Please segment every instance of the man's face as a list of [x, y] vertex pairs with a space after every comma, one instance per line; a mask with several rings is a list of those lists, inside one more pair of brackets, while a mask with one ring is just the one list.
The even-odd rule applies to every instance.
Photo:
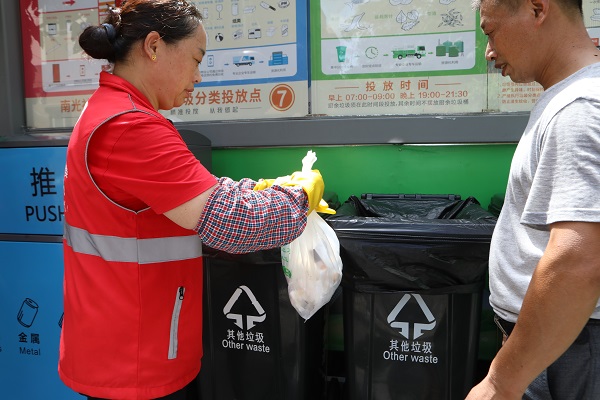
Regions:
[[488, 38], [488, 42], [485, 53], [486, 59], [494, 62], [494, 66], [502, 71], [502, 76], [509, 76], [513, 82], [524, 83], [535, 81], [535, 77], [531, 71], [535, 71], [534, 62], [535, 43], [532, 35], [532, 14], [527, 5], [528, 1], [523, 1], [518, 9], [510, 9], [500, 1], [497, 5], [494, 0], [484, 0], [480, 6], [481, 26], [484, 33]]

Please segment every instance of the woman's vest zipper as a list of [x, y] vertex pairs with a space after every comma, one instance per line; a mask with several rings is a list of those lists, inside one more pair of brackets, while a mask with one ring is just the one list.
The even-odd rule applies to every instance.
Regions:
[[177, 358], [178, 344], [178, 330], [179, 318], [182, 305], [184, 299], [185, 287], [181, 286], [177, 289], [174, 307], [172, 315], [170, 331], [169, 349], [168, 354], [168, 359], [173, 359]]

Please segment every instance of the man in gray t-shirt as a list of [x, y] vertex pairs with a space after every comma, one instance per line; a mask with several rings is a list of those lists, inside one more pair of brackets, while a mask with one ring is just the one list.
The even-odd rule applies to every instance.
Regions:
[[[493, 235], [490, 253], [490, 302], [498, 316], [512, 323], [516, 322], [532, 275], [546, 248], [550, 237], [552, 224], [565, 221], [600, 222], [600, 64], [591, 64], [549, 88], [540, 97], [530, 116], [529, 122], [513, 156], [504, 206]], [[600, 308], [597, 304], [591, 318], [600, 319]]]
[[469, 394], [468, 399], [600, 399], [600, 339], [600, 63], [600, 54], [590, 39], [582, 19], [581, 0], [482, 0], [474, 6], [480, 9], [481, 27], [488, 38], [486, 57], [515, 82], [539, 82], [545, 90], [531, 113], [528, 124], [513, 156], [504, 205], [493, 236], [490, 252], [490, 302], [498, 318], [498, 324], [505, 334], [505, 342], [492, 363], [488, 375]]

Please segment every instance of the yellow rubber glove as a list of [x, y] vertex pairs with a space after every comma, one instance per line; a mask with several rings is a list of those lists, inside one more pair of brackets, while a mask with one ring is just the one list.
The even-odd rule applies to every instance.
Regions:
[[318, 170], [312, 170], [305, 172], [299, 171], [292, 173], [288, 182], [286, 182], [281, 186], [301, 186], [304, 190], [308, 197], [309, 209], [307, 214], [309, 214], [319, 205], [323, 195], [324, 189], [324, 183], [321, 175]]
[[282, 186], [293, 186], [297, 185], [302, 186], [308, 197], [309, 207], [308, 215], [313, 210], [319, 212], [330, 213], [334, 214], [336, 212], [329, 208], [327, 203], [322, 198], [324, 190], [324, 182], [319, 170], [315, 169], [307, 172], [299, 171], [293, 173], [288, 181], [282, 184]]
[[254, 187], [253, 190], [256, 191], [263, 190], [273, 185], [275, 179], [260, 179]]
[[277, 184], [281, 186], [285, 183], [289, 181], [290, 177], [289, 175], [287, 176], [279, 177], [275, 179], [260, 179], [257, 183], [253, 189], [254, 190], [256, 191], [265, 189], [272, 186], [273, 184]]
[[260, 179], [252, 190], [262, 190], [272, 186], [272, 185], [287, 186], [302, 186], [308, 197], [309, 205], [309, 209], [308, 214], [314, 210], [321, 213], [336, 214], [335, 210], [331, 209], [326, 202], [322, 199], [324, 188], [324, 183], [321, 175], [318, 170], [314, 170], [307, 172], [303, 172], [299, 171], [287, 176], [279, 177], [275, 179]]
[[328, 204], [325, 200], [321, 199], [318, 206], [314, 210], [320, 213], [335, 214], [336, 214], [336, 211], [333, 209], [329, 208]]

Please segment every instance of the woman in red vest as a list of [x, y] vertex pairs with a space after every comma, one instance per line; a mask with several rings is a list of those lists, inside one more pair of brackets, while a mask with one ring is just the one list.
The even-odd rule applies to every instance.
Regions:
[[90, 398], [129, 399], [184, 398], [184, 388], [199, 373], [202, 354], [202, 244], [231, 253], [242, 253], [277, 247], [292, 241], [304, 230], [308, 213], [318, 206], [323, 193], [323, 181], [318, 171], [295, 173], [282, 185], [260, 184], [261, 190], [253, 190], [258, 183], [248, 178], [238, 182], [212, 176], [190, 152], [173, 124], [157, 111], [181, 106], [201, 80], [199, 66], [206, 52], [207, 38], [200, 13], [193, 5], [181, 0], [127, 0], [121, 7], [110, 10], [103, 25], [89, 27], [80, 35], [79, 43], [91, 58], [109, 60], [112, 72], [101, 72], [99, 87], [89, 100], [73, 131], [68, 148], [65, 172], [64, 295], [64, 319], [60, 348], [59, 375], [66, 385]]

